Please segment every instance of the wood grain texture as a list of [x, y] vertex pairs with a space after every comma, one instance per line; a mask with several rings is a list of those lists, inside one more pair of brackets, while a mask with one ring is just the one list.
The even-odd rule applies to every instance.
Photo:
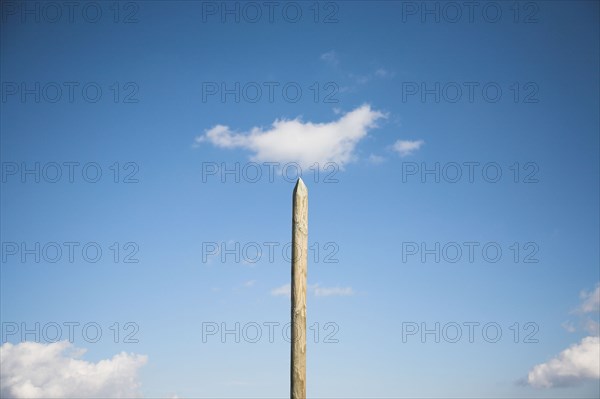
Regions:
[[307, 275], [308, 229], [308, 192], [303, 180], [299, 178], [293, 192], [292, 239], [291, 291], [291, 372], [290, 397], [294, 399], [306, 399], [306, 297]]

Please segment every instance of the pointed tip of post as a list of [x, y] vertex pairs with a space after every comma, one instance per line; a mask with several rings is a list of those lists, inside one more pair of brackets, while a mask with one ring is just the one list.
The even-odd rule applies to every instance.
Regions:
[[301, 178], [298, 178], [298, 180], [295, 186], [294, 191], [294, 195], [297, 196], [306, 196], [308, 193], [307, 187], [306, 186]]

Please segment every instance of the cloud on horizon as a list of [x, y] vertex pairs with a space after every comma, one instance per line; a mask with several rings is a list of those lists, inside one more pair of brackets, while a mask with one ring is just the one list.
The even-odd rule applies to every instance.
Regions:
[[138, 377], [138, 369], [148, 361], [146, 356], [122, 352], [110, 358], [94, 363], [79, 359], [87, 350], [75, 348], [68, 340], [46, 344], [34, 342], [24, 342], [17, 344], [5, 343], [0, 348], [0, 398], [46, 398], [50, 397], [71, 398], [101, 397], [106, 398], [127, 398], [140, 397]]

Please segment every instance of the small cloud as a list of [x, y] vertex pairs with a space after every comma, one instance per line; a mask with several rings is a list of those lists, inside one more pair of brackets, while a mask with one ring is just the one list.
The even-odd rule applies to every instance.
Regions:
[[580, 297], [582, 300], [581, 304], [576, 310], [577, 313], [589, 313], [596, 312], [600, 311], [600, 283], [596, 285], [595, 290], [589, 292], [584, 290], [580, 293]]
[[333, 50], [328, 51], [328, 52], [321, 54], [320, 59], [332, 66], [338, 66], [339, 64], [339, 59], [336, 52]]
[[319, 297], [324, 296], [322, 297], [331, 296], [349, 296], [354, 295], [354, 290], [350, 287], [320, 287], [317, 283], [313, 287], [313, 291], [315, 296]]
[[[321, 287], [319, 284], [307, 285], [307, 292], [312, 294], [317, 297], [336, 296], [349, 296], [354, 295], [354, 290], [350, 287]], [[291, 297], [291, 284], [286, 284], [271, 290], [271, 295], [276, 296], [284, 296]]]
[[589, 318], [584, 321], [583, 329], [588, 333], [595, 336], [600, 335], [600, 324], [592, 319]]
[[85, 349], [76, 349], [67, 341], [46, 344], [33, 342], [23, 342], [15, 345], [6, 343], [0, 347], [0, 398], [44, 398], [48, 397], [75, 398], [95, 397], [110, 398], [127, 398], [140, 397], [138, 377], [138, 369], [147, 362], [147, 357], [141, 355], [121, 353], [95, 363], [79, 359], [85, 353]]
[[249, 280], [243, 283], [244, 287], [253, 287], [255, 285], [256, 281], [257, 280]]
[[355, 148], [360, 141], [367, 136], [368, 131], [377, 127], [377, 121], [387, 116], [383, 113], [372, 109], [369, 105], [365, 104], [341, 116], [338, 120], [324, 123], [303, 122], [298, 118], [291, 120], [275, 120], [270, 128], [253, 127], [248, 132], [240, 133], [233, 132], [228, 126], [218, 124], [206, 130], [204, 134], [196, 138], [197, 143], [208, 142], [217, 147], [228, 149], [242, 148], [252, 152], [251, 160], [258, 162], [298, 163], [303, 169], [315, 164], [324, 165], [329, 162], [333, 162], [341, 169], [348, 163], [355, 159], [354, 152]]
[[384, 78], [393, 76], [393, 74], [389, 71], [383, 68], [380, 68], [375, 71], [375, 74], [377, 77]]
[[348, 76], [351, 79], [358, 85], [363, 85], [368, 83], [376, 78], [384, 79], [382, 78], [391, 78], [395, 75], [386, 69], [382, 68], [377, 68], [374, 72], [370, 72], [366, 74], [359, 74], [349, 73]]
[[276, 296], [291, 296], [291, 284], [286, 284], [271, 290], [271, 295]]
[[372, 76], [370, 75], [358, 75], [350, 73], [349, 75], [348, 73], [348, 77], [355, 81], [358, 84], [363, 85], [369, 82], [372, 78]]
[[574, 345], [564, 350], [556, 357], [547, 362], [535, 366], [528, 374], [527, 383], [536, 388], [547, 388], [571, 386], [575, 386], [586, 380], [600, 380], [600, 372], [600, 338], [596, 336], [591, 336], [582, 339], [580, 343]]
[[414, 152], [420, 149], [425, 142], [422, 140], [417, 140], [413, 141], [407, 140], [398, 140], [393, 144], [392, 149], [395, 151], [402, 157], [410, 155]]
[[572, 322], [568, 321], [566, 321], [561, 324], [561, 325], [567, 332], [572, 333], [576, 331], [576, 329]]
[[368, 158], [368, 160], [370, 163], [378, 165], [379, 164], [383, 163], [385, 160], [385, 158], [381, 156], [373, 154], [370, 154]]

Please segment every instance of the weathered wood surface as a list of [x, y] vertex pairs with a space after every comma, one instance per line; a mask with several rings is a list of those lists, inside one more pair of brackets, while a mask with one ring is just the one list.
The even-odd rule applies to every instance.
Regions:
[[308, 231], [308, 191], [302, 179], [298, 179], [293, 194], [292, 239], [291, 291], [291, 373], [290, 398], [295, 399], [306, 399], [306, 297], [307, 275]]

